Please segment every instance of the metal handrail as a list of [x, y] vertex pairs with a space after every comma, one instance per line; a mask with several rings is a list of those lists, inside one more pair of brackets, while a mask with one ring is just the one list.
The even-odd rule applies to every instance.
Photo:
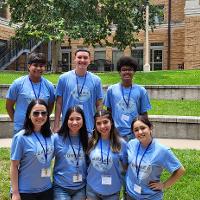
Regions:
[[0, 68], [4, 68], [6, 64], [10, 62], [15, 60], [17, 58], [24, 52], [31, 52], [34, 47], [40, 45], [38, 44], [42, 43], [35, 40], [31, 39], [33, 40], [29, 40], [26, 44], [23, 44], [18, 41], [11, 40], [7, 46], [7, 48], [0, 56]]

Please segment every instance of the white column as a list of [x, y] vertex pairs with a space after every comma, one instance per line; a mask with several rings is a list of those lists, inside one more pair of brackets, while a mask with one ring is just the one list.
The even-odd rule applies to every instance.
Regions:
[[147, 0], [146, 7], [146, 21], [145, 36], [145, 65], [143, 67], [143, 71], [150, 71], [149, 56], [149, 31], [148, 33], [149, 29], [149, 4]]

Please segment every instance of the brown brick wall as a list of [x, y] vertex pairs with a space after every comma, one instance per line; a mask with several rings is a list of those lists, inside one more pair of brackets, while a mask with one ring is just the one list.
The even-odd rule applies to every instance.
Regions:
[[6, 25], [1, 25], [0, 23], [0, 39], [5, 40], [9, 40], [11, 36], [14, 36], [15, 32], [13, 28], [5, 26]]
[[184, 61], [185, 59], [185, 64], [186, 68], [191, 69], [196, 68], [200, 68], [200, 29], [200, 16], [190, 16], [185, 18], [185, 56]]

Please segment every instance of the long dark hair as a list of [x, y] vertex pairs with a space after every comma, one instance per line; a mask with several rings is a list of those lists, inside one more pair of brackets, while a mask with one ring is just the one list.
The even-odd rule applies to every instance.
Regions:
[[48, 107], [45, 101], [41, 99], [34, 99], [36, 100], [32, 100], [28, 106], [25, 119], [24, 123], [24, 127], [25, 131], [24, 135], [31, 135], [34, 131], [34, 126], [30, 117], [31, 112], [33, 107], [38, 104], [41, 105], [45, 106], [47, 113], [47, 119], [46, 121], [42, 126], [40, 131], [41, 133], [44, 137], [48, 137], [51, 136], [52, 133], [50, 127], [50, 121], [49, 116]]
[[80, 141], [82, 145], [84, 153], [85, 152], [86, 152], [88, 145], [88, 135], [86, 125], [84, 114], [82, 109], [78, 106], [73, 106], [75, 107], [71, 107], [67, 110], [64, 120], [60, 129], [58, 132], [59, 135], [63, 136], [63, 137], [65, 140], [68, 136], [69, 138], [69, 128], [67, 124], [68, 124], [68, 122], [70, 115], [74, 112], [76, 112], [80, 114], [82, 118], [83, 122], [83, 124], [79, 131]]
[[132, 131], [133, 129], [134, 123], [139, 120], [140, 121], [144, 123], [146, 125], [151, 129], [153, 128], [153, 124], [149, 121], [149, 119], [147, 115], [139, 115], [132, 121], [131, 126]]
[[95, 124], [95, 128], [93, 132], [92, 136], [89, 141], [87, 153], [90, 153], [91, 150], [94, 149], [98, 142], [101, 137], [101, 134], [97, 131], [96, 124], [96, 118], [99, 117], [105, 117], [110, 120], [112, 125], [111, 124], [110, 137], [110, 146], [112, 151], [115, 152], [119, 152], [121, 150], [121, 146], [120, 139], [119, 135], [114, 125], [114, 120], [113, 122], [112, 116], [110, 112], [106, 110], [99, 110], [101, 111], [97, 111], [94, 117]]

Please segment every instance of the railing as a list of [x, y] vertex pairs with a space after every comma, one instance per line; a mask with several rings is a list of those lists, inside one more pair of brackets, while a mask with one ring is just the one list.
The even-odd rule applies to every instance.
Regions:
[[42, 41], [30, 40], [25, 44], [20, 43], [19, 41], [11, 40], [8, 44], [6, 49], [0, 54], [0, 70], [2, 70], [4, 69], [21, 55], [26, 52], [28, 53], [31, 52], [42, 43], [40, 42]]

